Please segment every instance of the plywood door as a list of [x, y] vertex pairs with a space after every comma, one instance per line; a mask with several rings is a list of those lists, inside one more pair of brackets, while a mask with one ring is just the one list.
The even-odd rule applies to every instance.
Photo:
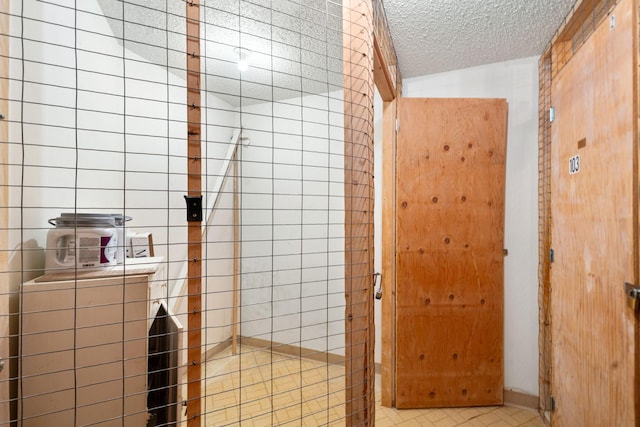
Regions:
[[399, 129], [397, 147], [397, 199], [396, 406], [400, 408], [487, 405], [500, 404], [503, 400], [503, 233], [507, 104], [505, 100], [455, 99], [398, 99]]
[[593, 425], [636, 426], [640, 423], [636, 413], [638, 387], [637, 344], [637, 318], [627, 305], [622, 283], [637, 281], [637, 136], [634, 130], [637, 111], [634, 104], [635, 8], [633, 0], [624, 0], [614, 9], [615, 27], [611, 30], [609, 20], [603, 23], [555, 78], [552, 87], [552, 101], [556, 115], [552, 127], [552, 215], [551, 242], [554, 252], [554, 261], [551, 265], [551, 295], [553, 354], [552, 392], [556, 401], [556, 410], [552, 415], [553, 424], [559, 426]]

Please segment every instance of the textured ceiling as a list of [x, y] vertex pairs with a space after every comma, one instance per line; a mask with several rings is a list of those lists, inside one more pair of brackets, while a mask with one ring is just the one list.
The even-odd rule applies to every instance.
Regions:
[[[204, 82], [206, 90], [234, 106], [253, 104], [298, 97], [302, 94], [324, 93], [342, 88], [342, 11], [339, 1], [307, 0], [303, 3], [297, 0], [207, 0], [201, 2], [205, 25], [201, 25], [201, 52], [203, 59], [201, 70], [206, 76]], [[114, 0], [97, 0], [114, 33], [120, 39], [124, 36], [126, 48], [155, 64], [168, 67], [172, 72], [184, 78], [185, 56], [185, 3], [181, 1], [151, 0], [128, 1]], [[250, 51], [249, 68], [241, 73], [237, 66], [237, 47]]]
[[[206, 88], [234, 106], [294, 97], [302, 93], [319, 93], [340, 88], [342, 67], [341, 2], [337, 0], [208, 0], [202, 1], [206, 25], [201, 25], [201, 36], [205, 41], [202, 69], [207, 75]], [[383, 0], [402, 75], [406, 78], [531, 56], [540, 54], [567, 14], [575, 0]], [[183, 76], [185, 36], [184, 1], [150, 0], [129, 1], [115, 0], [98, 0], [116, 37], [124, 37], [127, 48], [146, 59], [161, 66], [169, 66], [172, 72]], [[236, 46], [251, 50], [250, 68], [241, 74], [236, 66]]]
[[464, 68], [542, 54], [545, 47], [573, 5], [576, 0], [383, 0], [402, 75], [405, 78]]

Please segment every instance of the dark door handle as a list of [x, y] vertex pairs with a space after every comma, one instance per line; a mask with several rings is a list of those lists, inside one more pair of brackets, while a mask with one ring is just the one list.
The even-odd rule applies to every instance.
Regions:
[[628, 304], [633, 310], [637, 310], [640, 302], [640, 287], [631, 283], [625, 282], [624, 285], [624, 291], [627, 297]]
[[[379, 273], [374, 273], [373, 283], [373, 287], [375, 291], [375, 299], [380, 300], [382, 299], [382, 283], [381, 274]], [[376, 285], [380, 276], [380, 282], [378, 287], [376, 290]]]

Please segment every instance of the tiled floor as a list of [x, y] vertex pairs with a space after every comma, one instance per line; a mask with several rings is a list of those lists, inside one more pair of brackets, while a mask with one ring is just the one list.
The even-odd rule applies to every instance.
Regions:
[[[204, 373], [207, 378], [205, 408], [207, 426], [314, 426], [344, 426], [344, 367], [283, 355], [260, 349], [243, 348], [240, 355], [233, 356], [228, 348], [206, 364]], [[511, 406], [451, 409], [411, 410], [397, 410], [380, 406], [379, 396], [380, 378], [377, 376], [376, 427], [402, 426], [407, 427], [435, 426], [440, 427], [463, 426], [516, 426], [539, 427], [544, 425], [535, 411]]]
[[376, 406], [376, 427], [386, 427], [395, 426], [410, 427], [433, 426], [442, 427], [465, 426], [482, 426], [501, 427], [514, 426], [541, 427], [545, 425], [535, 411], [510, 406], [496, 407], [445, 409], [398, 410]]

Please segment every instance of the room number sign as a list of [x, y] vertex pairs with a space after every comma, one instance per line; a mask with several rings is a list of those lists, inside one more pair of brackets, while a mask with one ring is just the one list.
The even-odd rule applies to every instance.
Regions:
[[577, 155], [572, 157], [569, 160], [569, 171], [570, 175], [577, 174], [580, 170], [580, 157], [581, 156]]

